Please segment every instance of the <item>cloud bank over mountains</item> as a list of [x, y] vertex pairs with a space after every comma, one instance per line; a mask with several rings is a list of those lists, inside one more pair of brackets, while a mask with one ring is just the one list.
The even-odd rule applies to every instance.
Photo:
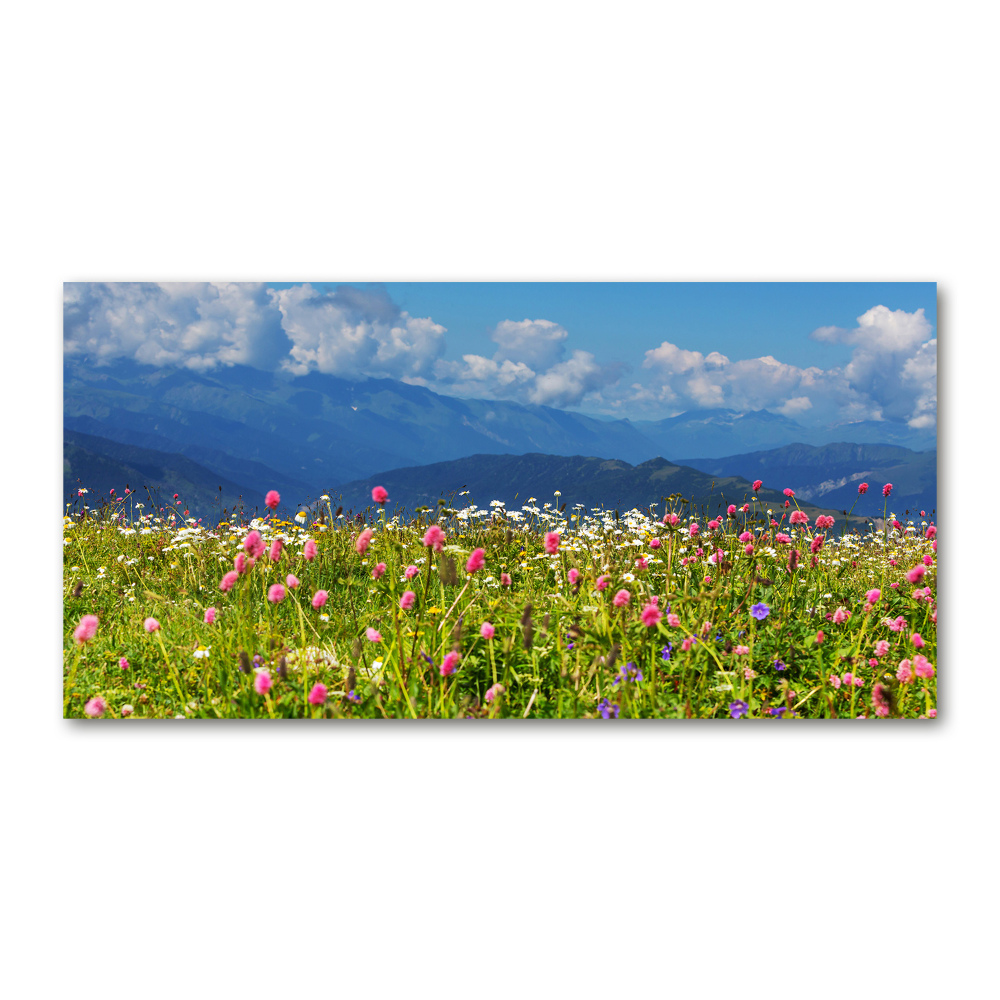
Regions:
[[682, 349], [665, 340], [658, 348], [646, 351], [642, 365], [651, 375], [646, 385], [632, 385], [634, 403], [661, 404], [681, 412], [698, 408], [767, 409], [807, 424], [869, 420], [895, 420], [916, 428], [932, 427], [936, 421], [936, 340], [922, 308], [910, 313], [878, 305], [858, 318], [858, 327], [849, 330], [832, 327], [819, 328], [810, 335], [814, 341], [849, 345], [853, 350], [851, 361], [842, 368], [799, 367], [783, 363], [770, 355], [734, 362], [716, 351], [707, 355]]
[[808, 335], [817, 343], [846, 345], [853, 353], [844, 367], [796, 367], [769, 355], [734, 361], [718, 351], [685, 350], [667, 339], [636, 356], [636, 380], [625, 383], [626, 366], [602, 364], [592, 352], [571, 348], [571, 332], [551, 319], [501, 320], [490, 335], [497, 348], [490, 357], [471, 353], [448, 359], [446, 328], [431, 317], [415, 317], [400, 309], [385, 292], [341, 286], [328, 293], [306, 283], [279, 290], [262, 283], [67, 283], [64, 290], [64, 348], [67, 356], [88, 356], [98, 364], [125, 357], [144, 364], [208, 370], [220, 365], [241, 365], [298, 375], [318, 371], [344, 378], [387, 377], [422, 385], [447, 395], [504, 399], [634, 417], [660, 417], [698, 409], [768, 410], [814, 426], [865, 420], [891, 420], [924, 430], [936, 424], [936, 338], [922, 308], [910, 313], [877, 305], [859, 317], [855, 328], [820, 327]]

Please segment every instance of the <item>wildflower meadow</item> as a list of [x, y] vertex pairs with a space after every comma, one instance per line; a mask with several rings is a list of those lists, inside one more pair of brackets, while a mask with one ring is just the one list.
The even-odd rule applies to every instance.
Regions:
[[290, 520], [280, 518], [281, 497], [273, 490], [264, 494], [265, 516], [208, 524], [188, 516], [178, 495], [163, 504], [128, 491], [93, 501], [83, 488], [64, 515], [64, 716], [98, 719], [291, 718], [579, 718], [604, 722], [640, 718], [713, 718], [739, 722], [936, 717], [936, 527], [925, 510], [904, 521], [891, 510], [891, 483], [882, 486], [886, 516], [882, 530], [821, 514], [811, 523], [788, 489], [784, 506], [772, 510], [757, 498], [760, 480], [742, 505], [708, 517], [675, 495], [647, 509], [621, 513], [532, 498], [517, 511], [496, 500], [483, 509], [461, 494], [410, 517], [393, 511], [386, 490], [376, 486], [366, 512], [346, 514], [327, 497]]

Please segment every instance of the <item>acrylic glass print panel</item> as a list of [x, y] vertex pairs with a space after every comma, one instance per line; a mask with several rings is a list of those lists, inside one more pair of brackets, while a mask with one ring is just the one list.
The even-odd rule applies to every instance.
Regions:
[[64, 716], [89, 719], [298, 718], [590, 719], [596, 722], [690, 718], [773, 723], [813, 718], [933, 718], [936, 714], [936, 286], [931, 283], [74, 283], [64, 286]]

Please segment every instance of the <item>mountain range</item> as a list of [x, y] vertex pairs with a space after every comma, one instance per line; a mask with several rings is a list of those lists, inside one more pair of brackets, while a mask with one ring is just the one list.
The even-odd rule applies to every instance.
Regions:
[[[881, 517], [886, 509], [901, 515], [907, 510], [933, 512], [937, 506], [937, 450], [918, 452], [899, 446], [845, 443], [841, 442], [822, 446], [797, 443], [780, 448], [714, 459], [696, 458], [678, 459], [679, 463], [715, 476], [741, 476], [783, 489], [789, 487], [795, 491], [797, 499], [843, 510], [853, 508], [854, 514], [866, 517]], [[893, 488], [887, 501], [882, 494], [882, 487], [889, 482]], [[869, 483], [869, 490], [860, 496], [857, 487], [863, 482]]]
[[100, 367], [75, 359], [64, 367], [64, 426], [68, 429], [165, 452], [178, 452], [239, 482], [246, 481], [251, 461], [281, 475], [313, 484], [317, 491], [386, 469], [452, 459], [472, 454], [541, 451], [553, 454], [608, 454], [633, 462], [656, 456], [656, 448], [626, 420], [605, 421], [548, 407], [502, 401], [464, 400], [439, 395], [423, 387], [387, 379], [346, 380], [318, 373], [292, 378], [238, 366], [201, 373], [185, 369], [159, 369], [124, 360]]
[[882, 421], [860, 421], [827, 428], [811, 428], [801, 425], [785, 416], [764, 411], [737, 412], [726, 408], [685, 413], [657, 421], [635, 421], [634, 427], [660, 449], [661, 454], [675, 456], [683, 454], [696, 455], [703, 459], [732, 455], [736, 450], [755, 451], [762, 448], [776, 448], [793, 444], [824, 445], [847, 440], [857, 443], [898, 445], [919, 451], [936, 448], [936, 430], [913, 429], [904, 424]]
[[[934, 432], [917, 432], [896, 423], [852, 424], [826, 430], [808, 429], [783, 416], [766, 412], [698, 411], [658, 421], [606, 420], [549, 407], [494, 400], [458, 399], [392, 379], [347, 380], [318, 373], [296, 377], [240, 366], [220, 367], [207, 371], [147, 366], [124, 360], [99, 365], [75, 356], [64, 362], [64, 423], [69, 471], [63, 482], [69, 490], [78, 478], [96, 477], [88, 488], [106, 480], [121, 492], [125, 475], [166, 487], [180, 480], [199, 507], [219, 496], [255, 503], [272, 487], [294, 505], [321, 494], [360, 489], [356, 484], [404, 470], [473, 458], [500, 457], [499, 468], [518, 455], [561, 457], [597, 456], [636, 469], [655, 459], [720, 478], [763, 479], [770, 484], [781, 472], [801, 497], [828, 507], [850, 507], [849, 479], [863, 463], [865, 476], [893, 472], [898, 506], [904, 495], [926, 508], [929, 493], [936, 490], [933, 454], [917, 459], [911, 448], [935, 447]], [[831, 444], [838, 432], [866, 436], [882, 432], [882, 444], [896, 448], [877, 457], [875, 452], [817, 454], [809, 448], [857, 448], [861, 445]], [[621, 496], [595, 498], [591, 506], [616, 504], [634, 488], [602, 478], [601, 483]], [[771, 451], [734, 454], [740, 445], [772, 445]], [[539, 486], [524, 486], [545, 499]], [[484, 468], [483, 497], [490, 481]], [[471, 473], [455, 471], [457, 478], [467, 480]], [[766, 456], [791, 449], [783, 458]], [[694, 494], [703, 488], [691, 481]]]
[[[68, 501], [77, 498], [80, 487], [87, 489], [86, 499], [79, 502], [93, 506], [114, 489], [118, 497], [122, 497], [126, 488], [131, 488], [136, 502], [143, 503], [148, 510], [153, 506], [172, 506], [179, 511], [190, 510], [195, 517], [218, 515], [218, 520], [241, 505], [250, 517], [256, 509], [263, 510], [263, 496], [257, 482], [271, 482], [285, 497], [308, 497], [310, 487], [299, 481], [275, 478], [269, 470], [263, 470], [263, 478], [248, 477], [248, 483], [238, 483], [178, 453], [170, 453], [121, 443], [102, 437], [66, 430], [64, 434], [63, 461], [63, 492]], [[175, 505], [172, 494], [179, 494], [182, 504]], [[262, 471], [251, 466], [247, 472]]]
[[[336, 502], [349, 511], [360, 511], [372, 506], [371, 488], [381, 484], [389, 493], [388, 509], [400, 507], [411, 513], [419, 506], [436, 507], [440, 498], [458, 509], [473, 503], [488, 510], [492, 501], [503, 501], [507, 510], [518, 510], [531, 499], [569, 510], [581, 503], [588, 511], [594, 508], [623, 511], [655, 505], [660, 516], [671, 506], [666, 499], [675, 494], [690, 503], [681, 510], [712, 516], [724, 515], [728, 504], [744, 505], [753, 495], [751, 483], [737, 476], [714, 476], [658, 458], [633, 466], [620, 460], [592, 457], [527, 454], [523, 455], [475, 455], [453, 461], [388, 471], [367, 479], [345, 484], [336, 490]], [[777, 489], [760, 490], [757, 496], [776, 510], [786, 499]], [[801, 507], [812, 519], [818, 514], [835, 512], [806, 503]]]

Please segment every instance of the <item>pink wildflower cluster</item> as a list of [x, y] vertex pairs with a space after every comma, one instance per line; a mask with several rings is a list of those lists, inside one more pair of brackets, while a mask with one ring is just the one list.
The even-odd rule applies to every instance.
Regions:
[[79, 645], [83, 645], [94, 638], [99, 622], [98, 616], [89, 614], [82, 617], [74, 632], [74, 639]]
[[641, 612], [641, 619], [644, 626], [651, 628], [657, 625], [663, 617], [663, 613], [658, 607], [658, 599], [654, 596], [643, 608]]
[[876, 716], [881, 717], [886, 717], [890, 714], [890, 710], [887, 693], [887, 688], [880, 682], [876, 682], [873, 687], [872, 692], [872, 700]]
[[431, 525], [424, 534], [423, 541], [424, 546], [430, 548], [439, 553], [443, 551], [446, 536], [443, 530], [437, 525]]
[[243, 542], [243, 547], [253, 560], [259, 558], [265, 550], [265, 545], [259, 533], [255, 530], [248, 533]]
[[86, 702], [84, 709], [84, 713], [89, 717], [96, 718], [104, 714], [107, 710], [107, 703], [103, 697], [99, 696], [95, 696]]
[[373, 535], [373, 530], [370, 528], [365, 528], [359, 535], [355, 543], [356, 550], [359, 555], [363, 555], [369, 546]]

